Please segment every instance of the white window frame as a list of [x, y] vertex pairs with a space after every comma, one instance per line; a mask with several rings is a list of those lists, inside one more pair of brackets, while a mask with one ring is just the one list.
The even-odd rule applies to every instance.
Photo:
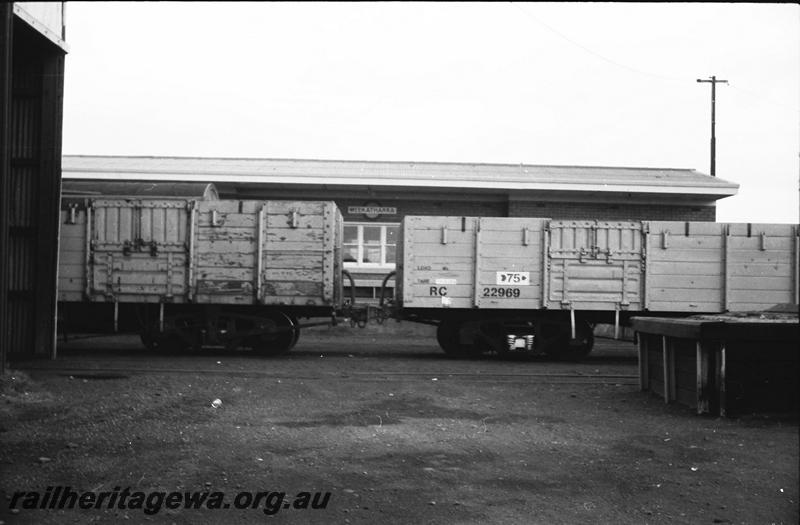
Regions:
[[[344, 227], [357, 227], [357, 239], [358, 245], [357, 258], [357, 262], [344, 262], [345, 269], [366, 269], [370, 268], [389, 269], [393, 269], [397, 266], [395, 262], [386, 262], [387, 242], [387, 227], [399, 227], [401, 223], [367, 222], [350, 222], [344, 222]], [[371, 262], [367, 263], [362, 262], [364, 251], [364, 226], [371, 227], [380, 227], [380, 262], [375, 263]], [[395, 249], [397, 240], [395, 238]], [[345, 247], [343, 242], [343, 244], [343, 250]]]

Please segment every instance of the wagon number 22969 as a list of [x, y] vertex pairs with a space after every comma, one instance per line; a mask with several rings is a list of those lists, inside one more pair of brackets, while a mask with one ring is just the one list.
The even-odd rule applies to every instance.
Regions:
[[497, 297], [516, 298], [520, 297], [521, 293], [519, 288], [512, 288], [490, 287], [483, 287], [483, 297]]

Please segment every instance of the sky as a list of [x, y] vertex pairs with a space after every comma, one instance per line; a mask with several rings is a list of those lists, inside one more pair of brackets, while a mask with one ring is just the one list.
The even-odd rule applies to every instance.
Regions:
[[696, 80], [715, 76], [729, 81], [716, 87], [717, 177], [740, 184], [739, 195], [718, 201], [718, 222], [798, 222], [800, 167], [800, 6], [792, 4], [566, 3], [255, 3], [67, 2], [66, 15], [68, 53], [66, 65], [63, 154], [282, 158], [690, 168], [710, 174], [711, 87]]

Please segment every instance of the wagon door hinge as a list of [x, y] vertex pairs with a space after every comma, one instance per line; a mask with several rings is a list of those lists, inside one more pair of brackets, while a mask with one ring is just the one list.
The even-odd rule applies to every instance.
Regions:
[[66, 224], [70, 224], [72, 225], [76, 224], [76, 216], [78, 207], [78, 203], [73, 203], [68, 206], [68, 214]]
[[211, 210], [211, 218], [210, 225], [213, 227], [218, 227], [224, 224], [224, 218], [221, 217], [218, 211], [219, 210]]

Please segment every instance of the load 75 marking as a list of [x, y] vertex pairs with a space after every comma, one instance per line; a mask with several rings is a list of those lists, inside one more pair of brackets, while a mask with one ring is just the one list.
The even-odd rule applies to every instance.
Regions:
[[496, 285], [513, 286], [525, 286], [530, 285], [530, 272], [504, 272], [498, 271], [496, 274]]

